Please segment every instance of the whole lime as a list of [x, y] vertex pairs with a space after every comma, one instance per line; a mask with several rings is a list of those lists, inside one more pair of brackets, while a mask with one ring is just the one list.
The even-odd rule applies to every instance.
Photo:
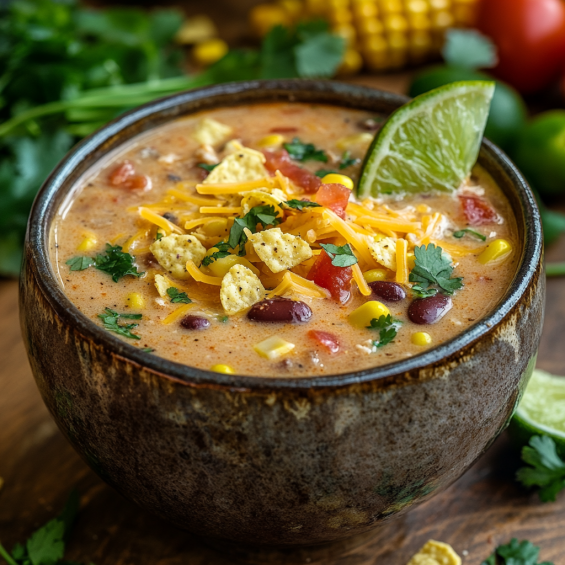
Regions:
[[530, 181], [543, 196], [565, 194], [565, 110], [555, 110], [538, 115], [526, 126], [520, 135], [513, 154], [513, 158], [518, 166]]
[[[496, 81], [495, 93], [491, 103], [491, 108], [485, 131], [485, 136], [506, 151], [511, 151], [516, 139], [526, 123], [527, 110], [524, 102], [520, 95], [513, 88], [502, 82]], [[413, 97], [451, 82], [485, 80], [494, 80], [485, 73], [465, 68], [446, 65], [438, 65], [423, 71], [416, 75], [408, 94]]]

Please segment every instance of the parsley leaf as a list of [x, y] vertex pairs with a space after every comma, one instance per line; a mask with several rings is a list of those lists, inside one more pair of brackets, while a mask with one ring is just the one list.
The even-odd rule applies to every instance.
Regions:
[[70, 266], [70, 271], [81, 271], [86, 269], [95, 264], [95, 260], [89, 257], [81, 256], [83, 257], [75, 257], [68, 260], [66, 264]]
[[360, 161], [360, 159], [354, 158], [352, 158], [350, 153], [349, 151], [345, 151], [342, 156], [341, 161], [339, 167], [340, 170], [347, 168], [356, 164]]
[[320, 169], [314, 173], [316, 177], [323, 178], [327, 175], [332, 174], [337, 174], [337, 172], [336, 170], [328, 169]]
[[247, 241], [247, 237], [244, 232], [245, 228], [249, 229], [252, 233], [256, 233], [258, 224], [261, 224], [264, 228], [269, 225], [275, 226], [279, 224], [281, 220], [278, 217], [277, 213], [272, 205], [265, 205], [261, 206], [256, 206], [250, 209], [248, 213], [242, 218], [236, 218], [230, 232], [228, 240], [228, 244], [231, 249], [235, 249], [239, 244], [239, 256], [245, 255], [245, 244]]
[[535, 486], [540, 487], [539, 496], [542, 502], [555, 501], [558, 493], [565, 489], [565, 462], [557, 455], [556, 445], [553, 439], [547, 436], [533, 436], [529, 442], [529, 446], [525, 446], [522, 451], [522, 460], [530, 467], [522, 467], [517, 472], [517, 480], [527, 487]]
[[367, 327], [368, 329], [379, 330], [379, 340], [373, 342], [373, 345], [378, 348], [385, 346], [393, 341], [397, 334], [397, 330], [391, 315], [390, 314], [386, 316], [381, 316], [377, 319], [373, 318], [370, 323], [370, 326]]
[[192, 303], [192, 300], [187, 296], [186, 292], [180, 292], [178, 288], [173, 287], [169, 287], [166, 292], [171, 299], [171, 303], [180, 303], [187, 304]]
[[134, 257], [128, 253], [124, 253], [121, 246], [113, 246], [106, 243], [106, 255], [97, 255], [95, 262], [95, 267], [99, 270], [103, 271], [111, 275], [114, 282], [118, 282], [120, 278], [130, 275], [137, 277], [143, 276], [143, 272], [140, 273], [134, 265]]
[[431, 283], [439, 286], [442, 291], [450, 295], [455, 291], [463, 287], [462, 278], [452, 278], [453, 267], [450, 258], [444, 254], [442, 248], [433, 244], [426, 246], [415, 247], [414, 251], [415, 255], [415, 265], [409, 276], [409, 281], [419, 283], [420, 288], [426, 290]]
[[467, 228], [457, 231], [452, 234], [455, 238], [459, 239], [465, 236], [466, 232], [467, 233], [476, 237], [482, 241], [486, 241], [487, 237], [480, 233], [471, 229]]
[[58, 519], [53, 519], [31, 535], [26, 544], [27, 553], [32, 565], [51, 565], [63, 558], [65, 545], [63, 539], [65, 528], [64, 522]]
[[198, 163], [197, 166], [209, 172], [210, 172], [220, 164], [214, 164]]
[[421, 285], [414, 285], [411, 290], [412, 290], [413, 294], [418, 298], [425, 298], [429, 297], [434, 296], [438, 293], [438, 290], [434, 288], [430, 289], [425, 289], [424, 287], [423, 289]]
[[284, 143], [283, 145], [292, 159], [299, 161], [306, 161], [311, 160], [316, 161], [327, 162], [328, 158], [324, 150], [317, 150], [314, 145], [310, 143], [302, 143], [299, 138], [295, 137], [290, 143]]
[[230, 247], [228, 243], [224, 242], [220, 242], [213, 247], [218, 250], [209, 255], [205, 256], [201, 264], [203, 266], [208, 266], [214, 262], [215, 260], [220, 259], [226, 257], [230, 255], [229, 249]]
[[321, 207], [321, 205], [315, 202], [303, 200], [292, 199], [287, 201], [283, 202], [284, 206], [301, 211], [305, 208]]
[[[482, 565], [537, 565], [539, 553], [539, 547], [535, 546], [530, 542], [526, 540], [519, 542], [514, 537], [509, 544], [498, 546], [492, 555], [483, 561]], [[547, 562], [543, 562], [538, 565], [553, 565], [553, 563]]]
[[120, 314], [110, 308], [106, 308], [104, 313], [97, 316], [102, 320], [103, 326], [106, 330], [131, 339], [141, 339], [140, 336], [131, 332], [132, 329], [138, 326], [138, 324], [126, 324], [120, 325], [118, 322], [119, 318], [136, 319], [141, 319], [143, 314]]
[[442, 52], [443, 58], [447, 64], [461, 68], [472, 69], [490, 68], [495, 67], [498, 61], [495, 44], [486, 36], [475, 30], [452, 29], [447, 31], [446, 36], [446, 40]]
[[349, 244], [346, 244], [342, 246], [337, 246], [333, 244], [320, 244], [324, 250], [332, 260], [332, 265], [339, 267], [349, 267], [356, 264], [358, 261]]

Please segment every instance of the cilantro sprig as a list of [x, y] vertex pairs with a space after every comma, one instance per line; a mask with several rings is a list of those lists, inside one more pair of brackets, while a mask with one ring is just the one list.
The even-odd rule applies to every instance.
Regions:
[[95, 260], [93, 258], [82, 256], [78, 256], [70, 259], [65, 263], [70, 266], [70, 271], [81, 271], [86, 269], [95, 264]]
[[318, 149], [311, 143], [304, 143], [296, 136], [291, 142], [284, 143], [283, 145], [292, 159], [303, 162], [308, 160], [324, 162], [324, 163], [328, 161], [328, 157], [324, 150]]
[[122, 278], [128, 275], [138, 277], [142, 276], [145, 272], [139, 272], [134, 264], [134, 257], [128, 253], [122, 252], [122, 247], [117, 245], [113, 246], [107, 242], [106, 247], [105, 255], [100, 254], [95, 257], [95, 268], [102, 271], [112, 276], [112, 281], [117, 282]]
[[[539, 548], [526, 540], [520, 542], [514, 537], [509, 544], [501, 545], [497, 547], [493, 554], [483, 561], [482, 565], [537, 565], [539, 554]], [[538, 565], [554, 565], [550, 562], [543, 562]]]
[[445, 294], [452, 295], [454, 291], [463, 287], [462, 278], [451, 277], [454, 269], [450, 257], [443, 253], [442, 248], [433, 244], [426, 246], [415, 247], [414, 251], [415, 255], [415, 265], [409, 276], [409, 281], [416, 283], [420, 292], [427, 291], [430, 285], [437, 285]]
[[351, 157], [351, 153], [349, 151], [345, 151], [342, 155], [339, 167], [340, 171], [354, 165], [360, 162], [360, 159]]
[[487, 237], [480, 233], [474, 230], [467, 228], [457, 231], [452, 234], [454, 238], [460, 239], [464, 237], [467, 233], [474, 236], [482, 241], [486, 241]]
[[219, 163], [218, 164], [214, 164], [198, 163], [197, 165], [198, 167], [203, 169], [208, 172], [210, 172], [215, 168], [217, 167]]
[[346, 244], [342, 246], [338, 246], [333, 244], [320, 244], [321, 246], [328, 255], [332, 261], [331, 262], [333, 266], [346, 268], [354, 265], [358, 262], [357, 258], [354, 254], [349, 244]]
[[323, 169], [320, 169], [314, 173], [316, 177], [323, 178], [330, 174], [337, 174], [337, 171], [332, 169], [327, 169], [321, 168]]
[[379, 340], [373, 341], [373, 345], [378, 348], [383, 347], [393, 341], [397, 334], [396, 324], [390, 314], [386, 316], [380, 316], [378, 319], [374, 318], [370, 321], [370, 325], [366, 329], [379, 330]]
[[120, 318], [137, 320], [142, 319], [142, 314], [121, 314], [109, 308], [105, 308], [104, 314], [99, 314], [98, 316], [102, 321], [104, 328], [109, 331], [128, 338], [138, 340], [142, 338], [138, 335], [131, 332], [132, 329], [138, 326], [138, 324], [123, 324], [121, 325], [118, 323]]
[[529, 440], [529, 445], [522, 448], [522, 459], [528, 466], [520, 468], [517, 472], [516, 479], [528, 488], [534, 486], [539, 487], [539, 497], [542, 502], [546, 502], [555, 501], [558, 493], [565, 489], [565, 463], [558, 454], [554, 440], [548, 436], [534, 436]]
[[305, 208], [321, 207], [321, 205], [315, 202], [304, 200], [291, 199], [282, 203], [286, 207], [294, 209], [301, 211]]
[[228, 245], [232, 250], [239, 246], [239, 256], [245, 255], [245, 244], [248, 238], [244, 232], [245, 228], [249, 229], [252, 233], [256, 233], [258, 224], [261, 224], [264, 228], [269, 225], [277, 226], [281, 221], [273, 205], [265, 205], [261, 206], [256, 206], [250, 209], [248, 213], [243, 218], [236, 218], [230, 232], [228, 240]]
[[170, 299], [171, 299], [171, 303], [179, 303], [188, 304], [192, 303], [192, 301], [185, 292], [181, 292], [180, 290], [175, 287], [169, 287], [166, 292]]
[[201, 264], [203, 266], [208, 266], [218, 259], [220, 259], [229, 256], [230, 254], [229, 250], [230, 248], [229, 244], [225, 242], [219, 242], [213, 247], [218, 250], [211, 254], [204, 257]]

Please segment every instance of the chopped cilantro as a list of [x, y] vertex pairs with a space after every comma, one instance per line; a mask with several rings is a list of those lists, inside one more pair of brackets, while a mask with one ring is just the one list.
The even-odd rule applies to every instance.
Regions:
[[553, 439], [547, 436], [533, 436], [529, 442], [529, 446], [525, 446], [522, 450], [522, 460], [530, 467], [523, 467], [518, 470], [517, 475], [517, 480], [527, 487], [535, 486], [540, 487], [539, 496], [542, 502], [555, 501], [558, 493], [565, 489], [565, 462], [557, 455], [556, 445]]
[[220, 164], [214, 164], [198, 163], [197, 166], [209, 172], [210, 172]]
[[321, 205], [315, 202], [309, 201], [299, 200], [294, 199], [283, 202], [284, 206], [295, 209], [301, 211], [305, 208], [321, 207]]
[[320, 169], [314, 173], [317, 177], [322, 178], [323, 178], [327, 175], [332, 174], [337, 174], [337, 172], [336, 170], [328, 169]]
[[349, 244], [346, 244], [342, 246], [337, 246], [333, 244], [320, 244], [324, 250], [332, 260], [332, 265], [339, 267], [349, 267], [356, 264], [358, 261]]
[[224, 242], [220, 242], [213, 247], [218, 250], [209, 255], [205, 256], [201, 264], [203, 266], [208, 266], [214, 262], [215, 260], [220, 259], [226, 257], [230, 255], [229, 249], [230, 247], [228, 243]]
[[143, 314], [121, 314], [109, 308], [106, 308], [104, 313], [97, 316], [102, 320], [104, 328], [107, 330], [131, 339], [141, 339], [140, 336], [131, 332], [132, 329], [138, 326], [138, 324], [126, 324], [120, 325], [118, 322], [119, 318], [134, 319], [141, 319]]
[[81, 271], [86, 269], [95, 264], [95, 260], [89, 257], [81, 256], [83, 257], [75, 257], [68, 260], [66, 264], [70, 266], [70, 271]]
[[433, 296], [435, 296], [438, 292], [438, 290], [434, 288], [428, 289], [422, 288], [422, 286], [418, 285], [414, 285], [411, 290], [412, 290], [413, 294], [418, 298], [427, 298]]
[[164, 236], [163, 232], [157, 231], [155, 239], [157, 241], [161, 240]]
[[151, 353], [155, 351], [155, 349], [150, 347], [145, 347], [147, 348], [142, 348], [141, 351], [147, 353]]
[[[536, 565], [538, 560], [539, 552], [539, 547], [535, 546], [530, 542], [526, 540], [519, 542], [514, 537], [509, 544], [498, 546], [492, 555], [483, 561], [482, 565]], [[553, 565], [553, 563], [547, 562], [543, 562], [538, 565]]]
[[137, 268], [134, 264], [134, 257], [128, 253], [124, 253], [121, 246], [113, 246], [108, 243], [106, 245], [106, 255], [97, 255], [95, 262], [95, 267], [99, 270], [103, 271], [111, 275], [114, 282], [118, 282], [119, 279], [128, 275], [139, 277], [143, 275], [143, 272], [138, 272]]
[[360, 159], [354, 158], [352, 158], [350, 153], [349, 151], [345, 151], [342, 156], [341, 161], [339, 167], [340, 170], [347, 168], [356, 164], [360, 161]]
[[178, 288], [173, 287], [169, 287], [166, 291], [171, 300], [171, 303], [181, 303], [188, 304], [193, 301], [187, 296], [186, 292], [180, 292]]
[[219, 321], [222, 323], [227, 323], [229, 321], [229, 317], [226, 315], [219, 317]]
[[295, 137], [290, 143], [284, 143], [283, 145], [292, 159], [299, 161], [306, 161], [310, 160], [314, 161], [327, 162], [328, 158], [324, 150], [316, 149], [314, 145], [310, 143], [302, 143], [299, 138]]
[[487, 237], [482, 234], [478, 232], [468, 228], [454, 232], [452, 235], [456, 238], [459, 239], [465, 236], [466, 232], [467, 233], [476, 237], [482, 241], [486, 241]]
[[370, 326], [367, 327], [368, 329], [379, 330], [379, 341], [373, 341], [373, 345], [378, 348], [385, 346], [393, 341], [397, 334], [397, 330], [391, 315], [390, 314], [386, 316], [380, 316], [378, 319], [374, 318], [370, 321]]
[[440, 287], [443, 292], [450, 295], [455, 291], [463, 287], [462, 278], [452, 278], [453, 267], [450, 257], [444, 254], [442, 248], [433, 244], [426, 246], [415, 247], [414, 251], [415, 255], [415, 265], [409, 276], [409, 281], [418, 283], [420, 289], [427, 290], [430, 284], [434, 284]]
[[229, 234], [228, 244], [231, 249], [235, 249], [239, 244], [239, 256], [245, 255], [245, 244], [247, 241], [247, 237], [244, 232], [244, 228], [248, 228], [252, 233], [256, 233], [258, 223], [265, 227], [269, 225], [275, 226], [280, 223], [277, 213], [272, 205], [255, 206], [242, 218], [236, 218]]

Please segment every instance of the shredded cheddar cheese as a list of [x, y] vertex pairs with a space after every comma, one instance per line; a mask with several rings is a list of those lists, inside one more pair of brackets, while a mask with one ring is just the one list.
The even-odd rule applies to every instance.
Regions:
[[139, 213], [141, 217], [158, 226], [163, 229], [168, 233], [184, 234], [184, 231], [179, 227], [168, 220], [145, 207], [139, 207]]
[[191, 303], [179, 307], [169, 314], [166, 318], [161, 321], [162, 324], [168, 325], [176, 321], [183, 316], [191, 309], [196, 305]]
[[362, 273], [358, 263], [352, 266], [352, 270], [353, 278], [357, 284], [360, 291], [362, 295], [367, 296], [371, 296], [372, 292], [365, 279]]
[[404, 285], [408, 284], [408, 270], [407, 247], [407, 241], [404, 239], [398, 239], [396, 242], [396, 264], [397, 268], [396, 273], [396, 282]]
[[248, 191], [259, 188], [275, 188], [275, 183], [272, 178], [266, 177], [263, 179], [248, 182], [236, 183], [210, 184], [200, 184], [196, 185], [196, 190], [199, 194], [210, 195], [235, 194]]
[[205, 214], [240, 214], [243, 208], [240, 207], [200, 207], [200, 213]]
[[211, 285], [217, 286], [221, 286], [222, 282], [222, 277], [216, 277], [204, 274], [198, 268], [193, 261], [188, 260], [186, 264], [186, 269], [189, 275], [196, 281]]

